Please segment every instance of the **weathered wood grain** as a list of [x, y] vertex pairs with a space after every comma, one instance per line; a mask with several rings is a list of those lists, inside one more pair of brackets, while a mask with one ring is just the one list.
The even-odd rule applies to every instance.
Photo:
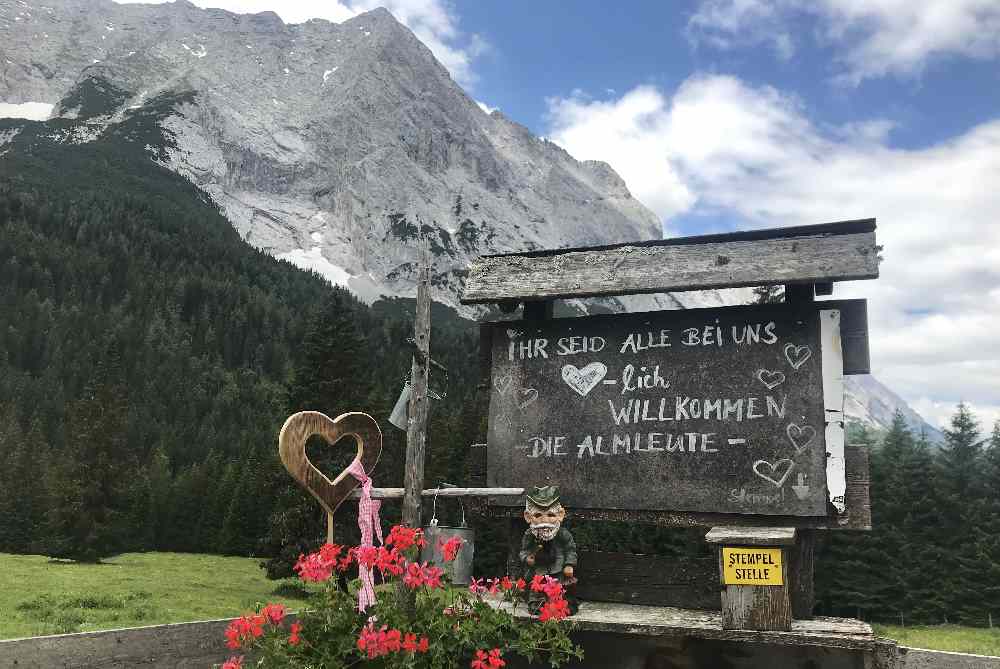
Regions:
[[827, 282], [878, 278], [878, 253], [874, 230], [874, 220], [821, 226], [816, 229], [772, 230], [773, 236], [756, 239], [738, 235], [693, 237], [614, 246], [481, 257], [472, 263], [461, 302], [467, 304], [499, 302], [505, 300], [531, 300], [603, 296], [763, 285]]
[[719, 609], [720, 601], [716, 579], [717, 561], [713, 558], [683, 558], [585, 550], [580, 550], [576, 574], [579, 580], [576, 593], [582, 600], [663, 606], [676, 606], [695, 609]]
[[[524, 488], [495, 488], [469, 487], [461, 488], [455, 487], [453, 488], [433, 488], [423, 489], [420, 493], [422, 497], [432, 497], [436, 496], [449, 498], [464, 497], [520, 496], [524, 494]], [[371, 492], [372, 499], [402, 499], [405, 495], [405, 488], [380, 488], [372, 487]], [[348, 495], [348, 499], [358, 499], [361, 491], [355, 490]]]
[[424, 471], [427, 421], [428, 417], [428, 397], [430, 329], [430, 268], [425, 259], [420, 275], [417, 290], [414, 343], [417, 349], [412, 361], [411, 382], [411, 395], [408, 416], [406, 455], [404, 473], [404, 485], [405, 491], [402, 515], [403, 524], [412, 527], [421, 527], [421, 493], [424, 483]]
[[[853, 619], [818, 617], [812, 620], [792, 620], [790, 631], [729, 630], [722, 628], [722, 612], [671, 607], [649, 606], [599, 602], [581, 602], [579, 612], [570, 619], [578, 632], [608, 632], [636, 636], [673, 636], [793, 646], [820, 646], [872, 651], [886, 641], [876, 637], [870, 626], [862, 621]], [[521, 607], [515, 614], [516, 618], [525, 619], [530, 617]], [[490, 601], [495, 606], [502, 606], [498, 601]]]
[[788, 550], [788, 570], [793, 619], [812, 619], [815, 602], [814, 565], [815, 531], [806, 529], [797, 531], [796, 543]]
[[786, 631], [791, 630], [792, 616], [788, 571], [788, 553], [786, 548], [781, 548], [782, 554], [781, 564], [782, 576], [782, 586], [725, 585], [723, 576], [724, 568], [721, 546], [719, 547], [718, 578], [722, 586], [721, 599], [721, 619], [723, 628], [729, 630]]
[[376, 421], [368, 414], [357, 412], [347, 413], [333, 419], [320, 412], [307, 411], [294, 414], [286, 420], [279, 434], [279, 457], [293, 478], [319, 502], [328, 515], [332, 515], [358, 483], [345, 469], [332, 479], [315, 467], [308, 458], [305, 449], [307, 440], [314, 435], [320, 436], [331, 445], [336, 445], [342, 438], [351, 437], [356, 441], [357, 455], [366, 472], [370, 474], [377, 464], [382, 448], [382, 436]]
[[794, 544], [796, 539], [796, 527], [753, 527], [731, 526], [712, 527], [705, 537], [705, 542], [713, 544], [723, 544], [733, 546], [790, 546]]

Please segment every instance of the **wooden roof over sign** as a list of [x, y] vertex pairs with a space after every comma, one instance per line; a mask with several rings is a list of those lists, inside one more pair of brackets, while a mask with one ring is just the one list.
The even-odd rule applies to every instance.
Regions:
[[875, 236], [875, 218], [816, 225], [686, 237], [611, 245], [483, 256], [472, 263], [461, 302], [465, 304], [603, 296], [783, 284], [823, 283], [877, 278], [879, 257]]

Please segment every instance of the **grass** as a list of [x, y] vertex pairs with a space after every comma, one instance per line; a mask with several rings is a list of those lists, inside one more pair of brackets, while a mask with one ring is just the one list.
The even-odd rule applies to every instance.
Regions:
[[954, 625], [921, 626], [905, 627], [882, 625], [872, 625], [878, 635], [896, 640], [901, 646], [987, 655], [1000, 656], [1000, 629], [977, 628]]
[[232, 617], [267, 601], [280, 602], [293, 609], [301, 608], [306, 592], [296, 581], [268, 581], [256, 559], [195, 554], [159, 553], [124, 554], [94, 565], [52, 560], [44, 556], [0, 554], [0, 635], [1, 639]]

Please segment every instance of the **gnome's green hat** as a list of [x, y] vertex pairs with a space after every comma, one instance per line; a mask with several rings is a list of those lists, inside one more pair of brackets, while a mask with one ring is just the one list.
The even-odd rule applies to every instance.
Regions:
[[540, 508], [549, 508], [559, 502], [559, 492], [557, 486], [547, 486], [539, 487], [535, 486], [532, 491], [526, 495], [528, 501]]

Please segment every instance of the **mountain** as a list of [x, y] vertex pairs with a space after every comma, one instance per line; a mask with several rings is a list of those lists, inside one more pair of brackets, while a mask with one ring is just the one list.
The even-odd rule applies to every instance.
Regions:
[[[191, 94], [164, 123], [177, 142], [161, 160], [212, 196], [248, 243], [317, 272], [370, 300], [380, 294], [412, 294], [414, 270], [423, 244], [434, 255], [434, 281], [444, 301], [455, 304], [469, 258], [481, 253], [596, 243], [612, 239], [649, 239], [661, 235], [658, 218], [631, 196], [620, 177], [605, 162], [581, 162], [497, 112], [488, 115], [456, 85], [428, 49], [387, 11], [380, 8], [339, 24], [318, 20], [287, 26], [272, 12], [244, 16], [219, 10], [202, 10], [185, 1], [158, 5], [119, 5], [107, 0], [55, 0], [36, 7], [20, 0], [0, 1], [0, 34], [5, 45], [0, 98], [7, 103], [52, 103], [55, 115], [82, 121], [89, 129], [67, 140], [84, 142], [165, 92]], [[82, 86], [106, 85], [116, 90], [113, 109], [91, 108], [75, 92]]]
[[847, 376], [845, 404], [845, 412], [848, 417], [869, 426], [884, 430], [891, 426], [894, 414], [897, 410], [901, 411], [908, 427], [916, 435], [923, 433], [931, 443], [942, 443], [945, 437], [940, 430], [927, 422], [901, 398], [871, 375]]
[[[318, 273], [370, 303], [381, 295], [413, 295], [416, 266], [424, 247], [433, 255], [435, 298], [455, 307], [469, 259], [481, 254], [657, 238], [663, 233], [655, 215], [632, 197], [621, 178], [605, 162], [580, 161], [497, 112], [486, 114], [454, 81], [423, 44], [382, 8], [338, 24], [320, 20], [287, 26], [272, 12], [244, 15], [197, 7], [185, 0], [156, 5], [117, 4], [108, 0], [0, 0], [0, 114], [53, 118], [40, 130], [9, 122], [0, 128], [0, 153], [29, 149], [32, 140], [78, 147], [106, 139], [138, 145], [148, 158], [185, 177], [216, 203], [246, 242], [272, 255]], [[913, 410], [871, 377], [848, 380], [850, 416], [882, 428], [897, 406], [922, 425]], [[680, 308], [749, 301], [749, 290], [634, 297], [601, 305], [571, 304], [576, 310]]]

